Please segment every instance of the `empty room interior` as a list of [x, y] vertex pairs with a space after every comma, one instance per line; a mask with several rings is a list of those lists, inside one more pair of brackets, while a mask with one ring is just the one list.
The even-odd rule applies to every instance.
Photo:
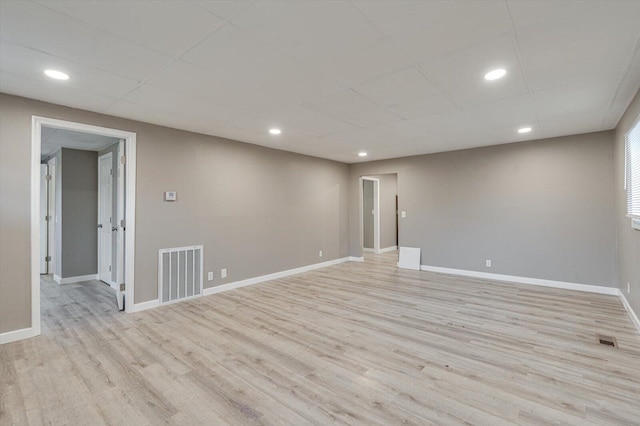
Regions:
[[503, 0], [373, 1], [170, 0], [166, 1], [0, 0], [0, 424], [263, 425], [426, 425], [639, 425], [640, 419], [640, 1]]

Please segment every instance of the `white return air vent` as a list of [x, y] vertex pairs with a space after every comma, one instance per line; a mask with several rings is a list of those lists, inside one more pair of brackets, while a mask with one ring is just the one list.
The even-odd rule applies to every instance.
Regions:
[[161, 304], [169, 303], [190, 298], [197, 297], [202, 295], [203, 272], [203, 246], [195, 246], [165, 249], [159, 250], [158, 276], [158, 292]]

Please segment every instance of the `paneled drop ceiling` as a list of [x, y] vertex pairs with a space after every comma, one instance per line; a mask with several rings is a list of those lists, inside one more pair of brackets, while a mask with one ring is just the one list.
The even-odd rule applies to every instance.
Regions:
[[43, 159], [54, 153], [60, 148], [67, 148], [91, 151], [100, 151], [105, 149], [112, 145], [118, 143], [119, 139], [111, 137], [77, 131], [73, 131], [64, 129], [59, 129], [43, 126], [41, 133], [41, 140], [42, 144], [41, 155]]
[[[59, 104], [350, 163], [612, 129], [640, 86], [640, 1], [541, 1], [537, 0], [475, 1], [188, 1], [0, 0], [0, 91]], [[72, 76], [68, 81], [53, 81], [43, 74], [44, 69], [58, 69]], [[491, 83], [482, 77], [493, 68], [506, 68], [507, 76]], [[279, 136], [268, 134], [271, 126], [283, 129]], [[516, 133], [521, 126], [533, 127], [529, 134]], [[370, 154], [364, 159], [357, 156], [359, 150]]]

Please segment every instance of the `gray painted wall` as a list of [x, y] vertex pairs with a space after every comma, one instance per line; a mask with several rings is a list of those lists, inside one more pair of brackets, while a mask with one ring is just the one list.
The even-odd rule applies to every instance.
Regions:
[[[204, 284], [208, 287], [348, 256], [348, 165], [301, 155], [79, 110], [8, 95], [0, 94], [0, 232], [0, 332], [30, 327], [30, 184], [31, 118], [36, 115], [137, 132], [137, 218], [135, 303], [143, 302], [157, 298], [157, 252], [162, 248], [201, 244], [205, 246], [204, 271], [215, 271], [215, 280]], [[172, 203], [162, 201], [165, 190], [177, 190], [179, 201]], [[220, 279], [220, 268], [228, 268], [228, 278]], [[318, 250], [323, 250], [324, 258], [318, 258]]]
[[62, 184], [61, 188], [62, 206], [61, 224], [62, 222], [61, 244], [62, 248], [61, 255], [62, 272], [61, 277], [65, 278], [97, 274], [97, 223], [98, 183], [97, 152], [62, 148]]
[[[399, 209], [407, 211], [407, 217], [400, 220], [400, 245], [422, 248], [422, 264], [434, 266], [613, 287], [617, 286], [613, 185], [613, 131], [604, 132], [427, 155], [351, 165], [350, 255], [360, 256], [358, 176], [398, 173]], [[485, 268], [485, 259], [492, 259], [493, 268]]]
[[[617, 127], [615, 133], [615, 187], [614, 191], [615, 197], [617, 233], [617, 251], [618, 255], [619, 287], [631, 305], [636, 315], [640, 316], [640, 231], [633, 230], [630, 225], [630, 220], [626, 215], [626, 192], [624, 188], [625, 159], [624, 146], [624, 136], [640, 116], [640, 92], [638, 92]], [[627, 282], [630, 282], [631, 292], [627, 293]]]
[[374, 227], [375, 225], [374, 216], [372, 212], [374, 208], [374, 181], [367, 180], [363, 180], [363, 211], [362, 209], [363, 217], [363, 247], [365, 248], [374, 249]]
[[[118, 187], [117, 177], [118, 163], [118, 142], [97, 153], [98, 158], [103, 155], [110, 153], [112, 154], [112, 168], [113, 172], [112, 177], [112, 217], [114, 221], [116, 221], [118, 209], [117, 201], [118, 201], [117, 193]], [[118, 258], [117, 253], [117, 232], [112, 232], [112, 269], [111, 280], [115, 282], [117, 281]]]
[[[359, 256], [361, 240], [358, 176], [397, 173], [400, 210], [408, 211], [407, 219], [400, 219], [400, 245], [423, 247], [423, 264], [599, 285], [624, 286], [638, 264], [638, 237], [630, 232], [621, 243], [620, 281], [616, 269], [616, 223], [619, 233], [625, 224], [620, 214], [620, 128], [640, 108], [637, 97], [616, 134], [616, 204], [619, 212], [614, 215], [613, 131], [346, 166], [348, 165], [211, 137], [0, 94], [0, 271], [0, 333], [30, 327], [30, 184], [31, 116], [37, 115], [138, 132], [136, 284], [136, 303], [156, 298], [157, 249], [195, 244], [205, 244], [205, 271], [216, 271], [216, 280], [204, 283], [206, 287], [350, 255]], [[178, 190], [177, 203], [162, 202], [163, 190]], [[638, 310], [637, 268], [630, 300]], [[219, 280], [219, 268], [228, 267], [229, 278]], [[484, 258], [493, 258], [494, 268], [484, 269]], [[322, 260], [316, 256], [320, 248], [326, 254]]]

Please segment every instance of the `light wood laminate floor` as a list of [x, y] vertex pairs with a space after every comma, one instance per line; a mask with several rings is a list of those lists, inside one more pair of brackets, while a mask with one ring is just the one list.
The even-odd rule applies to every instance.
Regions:
[[[0, 346], [0, 424], [83, 424], [174, 425], [343, 424], [365, 425], [430, 424], [466, 424], [489, 425], [513, 424], [636, 425], [640, 423], [640, 339], [617, 297], [395, 269], [396, 254], [368, 255], [366, 263], [352, 262], [134, 314], [116, 313], [115, 298], [108, 286], [95, 282], [63, 286], [44, 280], [42, 288], [43, 331], [40, 337]], [[596, 344], [596, 333], [616, 336], [619, 349]]]

